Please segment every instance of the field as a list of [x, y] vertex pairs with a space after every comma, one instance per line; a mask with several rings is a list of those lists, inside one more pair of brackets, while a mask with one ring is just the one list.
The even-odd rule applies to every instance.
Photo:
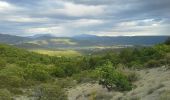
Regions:
[[68, 57], [72, 57], [81, 56], [81, 53], [77, 51], [73, 50], [46, 50], [41, 49], [37, 50], [32, 50], [30, 51], [35, 52], [41, 54], [52, 56], [56, 56], [60, 57], [61, 56]]

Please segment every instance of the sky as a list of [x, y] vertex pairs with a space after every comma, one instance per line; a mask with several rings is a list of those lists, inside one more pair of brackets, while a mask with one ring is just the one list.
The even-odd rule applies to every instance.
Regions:
[[103, 36], [119, 36], [154, 35], [170, 35], [170, 0], [0, 0], [0, 33], [14, 35], [24, 36], [28, 36], [38, 34], [52, 34], [58, 36], [70, 36], [83, 34], [87, 34]]

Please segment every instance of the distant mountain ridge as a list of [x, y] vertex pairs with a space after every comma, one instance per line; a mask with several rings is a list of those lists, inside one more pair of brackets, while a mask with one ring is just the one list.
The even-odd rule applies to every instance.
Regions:
[[35, 34], [37, 35], [29, 36], [28, 35], [29, 38], [36, 39], [48, 39], [57, 37], [51, 34]]
[[84, 34], [78, 35], [71, 37], [58, 37], [48, 34], [41, 34], [35, 35], [31, 37], [30, 36], [26, 37], [15, 36], [3, 34], [0, 34], [0, 43], [3, 43], [12, 44], [22, 48], [22, 47], [25, 48], [77, 48], [98, 46], [105, 46], [124, 45], [152, 45], [164, 42], [169, 36], [118, 36], [114, 37], [104, 36], [100, 36]]
[[[113, 45], [111, 44], [120, 45], [152, 45], [164, 42], [169, 36], [111, 36], [113, 37], [109, 36], [90, 36], [86, 37], [83, 37], [83, 40], [89, 41], [93, 41], [91, 42], [107, 45]], [[82, 40], [82, 38], [76, 38], [74, 39], [81, 40]]]
[[25, 42], [30, 40], [30, 38], [26, 37], [15, 36], [13, 35], [4, 34], [0, 34], [0, 43], [14, 44], [17, 44]]
[[81, 35], [76, 35], [71, 38], [90, 38], [99, 37], [95, 35], [83, 34], [79, 34]]

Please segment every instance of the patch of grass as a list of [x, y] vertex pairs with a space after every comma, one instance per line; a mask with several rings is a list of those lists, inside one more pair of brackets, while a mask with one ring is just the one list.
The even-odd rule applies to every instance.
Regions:
[[57, 56], [61, 57], [59, 56], [72, 57], [81, 56], [81, 53], [77, 52], [79, 51], [69, 50], [62, 50], [58, 51], [60, 50], [55, 51], [51, 50], [46, 50], [40, 49], [38, 50], [31, 50], [31, 51], [41, 54], [43, 54], [51, 56]]

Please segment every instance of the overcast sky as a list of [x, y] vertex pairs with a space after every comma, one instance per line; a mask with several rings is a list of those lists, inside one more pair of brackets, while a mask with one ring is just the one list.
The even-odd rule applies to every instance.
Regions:
[[140, 35], [170, 35], [170, 0], [0, 0], [0, 33], [15, 35], [19, 35], [24, 36], [38, 34], [53, 34], [59, 36], [69, 36], [81, 34], [105, 35], [110, 36], [131, 35], [129, 36]]

